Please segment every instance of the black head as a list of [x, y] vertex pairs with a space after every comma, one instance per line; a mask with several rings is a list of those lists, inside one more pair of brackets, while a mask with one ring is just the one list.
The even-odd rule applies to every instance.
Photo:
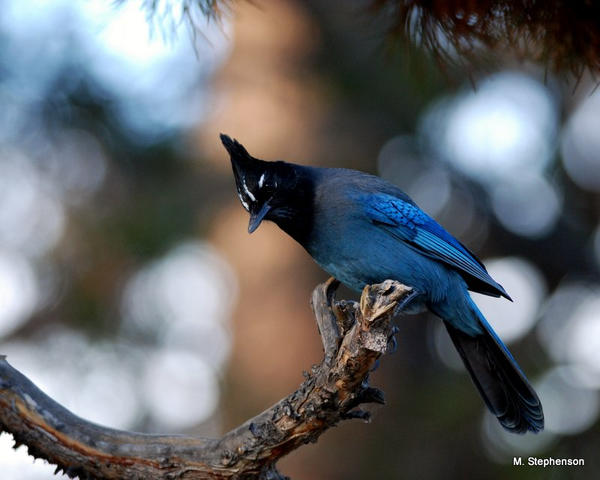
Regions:
[[304, 172], [303, 167], [280, 161], [268, 162], [252, 157], [240, 143], [226, 135], [221, 134], [220, 139], [230, 155], [238, 196], [243, 206], [250, 214], [248, 230], [250, 234], [255, 231], [264, 219], [273, 221], [299, 241], [302, 232], [297, 231], [304, 223], [309, 221], [312, 200], [311, 195], [312, 189], [310, 179]]

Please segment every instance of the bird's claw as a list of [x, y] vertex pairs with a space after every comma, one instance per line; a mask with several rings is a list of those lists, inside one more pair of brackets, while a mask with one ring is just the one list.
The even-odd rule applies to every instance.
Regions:
[[369, 371], [369, 372], [373, 372], [377, 370], [379, 368], [380, 362], [380, 358], [376, 359], [373, 365]]
[[391, 354], [395, 353], [397, 350], [397, 341], [395, 336], [399, 331], [398, 327], [394, 326], [392, 326], [388, 340], [386, 351], [386, 353]]
[[396, 304], [393, 314], [393, 318], [395, 318], [403, 313], [411, 313], [407, 311], [407, 310], [412, 301], [422, 293], [413, 288], [401, 301]]

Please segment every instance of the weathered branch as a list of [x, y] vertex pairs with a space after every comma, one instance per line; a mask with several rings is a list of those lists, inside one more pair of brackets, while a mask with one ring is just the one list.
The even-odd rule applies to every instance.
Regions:
[[332, 279], [315, 288], [312, 303], [325, 351], [323, 363], [313, 367], [300, 388], [273, 406], [218, 439], [210, 439], [180, 435], [154, 435], [114, 430], [93, 424], [76, 416], [47, 396], [22, 374], [9, 365], [4, 357], [0, 357], [0, 429], [14, 435], [16, 445], [25, 444], [33, 457], [46, 459], [71, 477], [113, 479], [240, 479], [249, 478], [282, 479], [274, 464], [283, 456], [306, 443], [315, 441], [327, 429], [348, 418], [368, 418], [368, 413], [357, 408], [360, 404], [371, 402], [383, 403], [383, 392], [367, 386], [368, 375], [378, 358], [384, 353], [393, 332], [391, 322], [395, 307], [410, 292], [409, 288], [392, 281], [365, 287], [359, 305], [354, 302], [336, 302], [333, 295], [338, 283]]

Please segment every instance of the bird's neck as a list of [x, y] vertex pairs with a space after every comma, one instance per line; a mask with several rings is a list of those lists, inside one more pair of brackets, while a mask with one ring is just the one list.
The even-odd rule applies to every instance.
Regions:
[[303, 208], [296, 211], [291, 217], [281, 218], [276, 220], [277, 225], [285, 232], [304, 247], [306, 248], [311, 238], [314, 224], [313, 219], [314, 217], [312, 208]]
[[295, 177], [293, 186], [290, 190], [289, 195], [284, 205], [278, 209], [278, 213], [273, 220], [281, 229], [306, 248], [313, 232], [315, 213], [315, 171], [309, 167], [303, 167], [295, 166]]

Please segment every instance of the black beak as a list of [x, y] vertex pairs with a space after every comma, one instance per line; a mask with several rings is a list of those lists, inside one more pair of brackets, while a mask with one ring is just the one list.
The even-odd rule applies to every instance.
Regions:
[[249, 222], [248, 231], [251, 235], [259, 226], [266, 215], [270, 211], [271, 207], [268, 202], [265, 202], [261, 208], [257, 213], [251, 213]]

